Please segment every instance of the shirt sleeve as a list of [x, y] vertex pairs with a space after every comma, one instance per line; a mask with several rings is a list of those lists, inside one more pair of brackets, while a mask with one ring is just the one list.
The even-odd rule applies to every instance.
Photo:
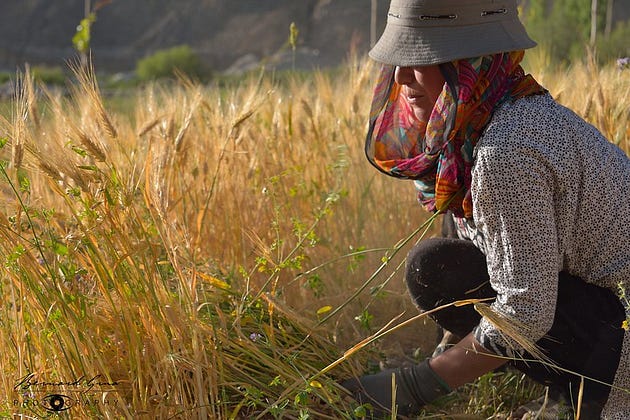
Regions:
[[[474, 170], [471, 190], [473, 199], [474, 220], [483, 237], [491, 286], [497, 291], [497, 297], [491, 308], [504, 319], [515, 320], [513, 324], [521, 335], [533, 342], [537, 341], [549, 331], [553, 323], [557, 297], [559, 267], [558, 244], [554, 213], [554, 172], [551, 163], [545, 159], [545, 153], [525, 146], [507, 143], [479, 148]], [[474, 331], [475, 337], [484, 347], [498, 354], [514, 358], [522, 353], [522, 347], [493, 324], [487, 317], [483, 317]]]

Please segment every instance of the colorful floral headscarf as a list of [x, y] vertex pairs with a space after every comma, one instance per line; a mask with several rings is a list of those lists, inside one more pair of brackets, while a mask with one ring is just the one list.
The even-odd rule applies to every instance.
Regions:
[[419, 200], [430, 212], [452, 210], [456, 216], [472, 218], [472, 201], [470, 190], [474, 147], [496, 108], [506, 101], [546, 92], [530, 75], [525, 75], [520, 63], [524, 54], [523, 50], [456, 61], [440, 66], [446, 82], [427, 122], [422, 122], [417, 119], [401, 92], [402, 86], [394, 81], [395, 67], [388, 65], [382, 67], [375, 90], [370, 115], [370, 123], [365, 149], [368, 160], [382, 172], [395, 177], [415, 180]]

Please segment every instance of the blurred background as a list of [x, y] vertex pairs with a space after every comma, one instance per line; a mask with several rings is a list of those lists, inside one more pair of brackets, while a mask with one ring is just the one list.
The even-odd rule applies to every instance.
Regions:
[[[0, 18], [0, 71], [11, 74], [28, 63], [54, 79], [54, 73], [65, 69], [67, 61], [80, 53], [91, 53], [97, 72], [115, 74], [121, 79], [153, 78], [159, 76], [160, 69], [142, 69], [143, 60], [154, 57], [153, 67], [169, 65], [158, 61], [180, 60], [179, 68], [188, 66], [186, 71], [200, 78], [211, 78], [221, 74], [240, 74], [263, 65], [267, 68], [294, 68], [333, 67], [342, 63], [350, 52], [365, 53], [383, 31], [389, 0], [133, 0], [4, 0]], [[531, 35], [546, 51], [553, 62], [564, 63], [585, 57], [585, 45], [596, 46], [598, 61], [603, 64], [630, 55], [630, 0], [520, 0], [521, 17]]]

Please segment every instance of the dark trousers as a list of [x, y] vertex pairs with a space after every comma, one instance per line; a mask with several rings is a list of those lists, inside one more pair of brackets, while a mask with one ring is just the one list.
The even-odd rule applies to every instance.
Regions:
[[[590, 415], [585, 412], [582, 418], [597, 418], [607, 399], [612, 384], [619, 361], [624, 333], [621, 326], [626, 315], [619, 298], [611, 290], [587, 283], [581, 279], [560, 271], [558, 278], [559, 288], [554, 321], [551, 330], [537, 344], [554, 363], [563, 368], [603, 382], [601, 383], [585, 379], [583, 395], [583, 407], [588, 407]], [[407, 287], [414, 302], [422, 310], [428, 310], [455, 301], [466, 299], [496, 297], [496, 292], [490, 287], [485, 256], [469, 241], [447, 238], [436, 238], [423, 241], [410, 252], [407, 259], [406, 276]], [[581, 377], [539, 363], [513, 361], [512, 366], [561, 395], [576, 406]], [[463, 338], [479, 323], [481, 317], [471, 305], [450, 307], [435, 313], [432, 317], [441, 327]], [[532, 355], [524, 354], [524, 359], [533, 359]]]

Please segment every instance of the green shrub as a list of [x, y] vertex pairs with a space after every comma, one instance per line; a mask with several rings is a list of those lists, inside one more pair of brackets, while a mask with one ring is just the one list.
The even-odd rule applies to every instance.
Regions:
[[38, 66], [40, 65], [31, 67], [31, 72], [34, 79], [41, 82], [46, 84], [61, 85], [65, 83], [67, 77], [62, 68], [58, 66], [51, 67], [49, 66]]
[[[35, 80], [47, 84], [62, 85], [66, 82], [67, 77], [62, 68], [58, 66], [49, 66], [38, 65], [30, 67], [30, 72]], [[16, 72], [0, 71], [0, 85], [16, 77]]]
[[12, 74], [8, 72], [4, 71], [3, 71], [1, 72], [0, 73], [0, 84], [3, 84], [10, 80], [12, 76]]
[[136, 68], [136, 73], [139, 79], [144, 81], [165, 78], [170, 78], [174, 77], [175, 69], [191, 77], [202, 79], [206, 75], [202, 64], [197, 54], [188, 45], [182, 45], [159, 51], [138, 61]]

